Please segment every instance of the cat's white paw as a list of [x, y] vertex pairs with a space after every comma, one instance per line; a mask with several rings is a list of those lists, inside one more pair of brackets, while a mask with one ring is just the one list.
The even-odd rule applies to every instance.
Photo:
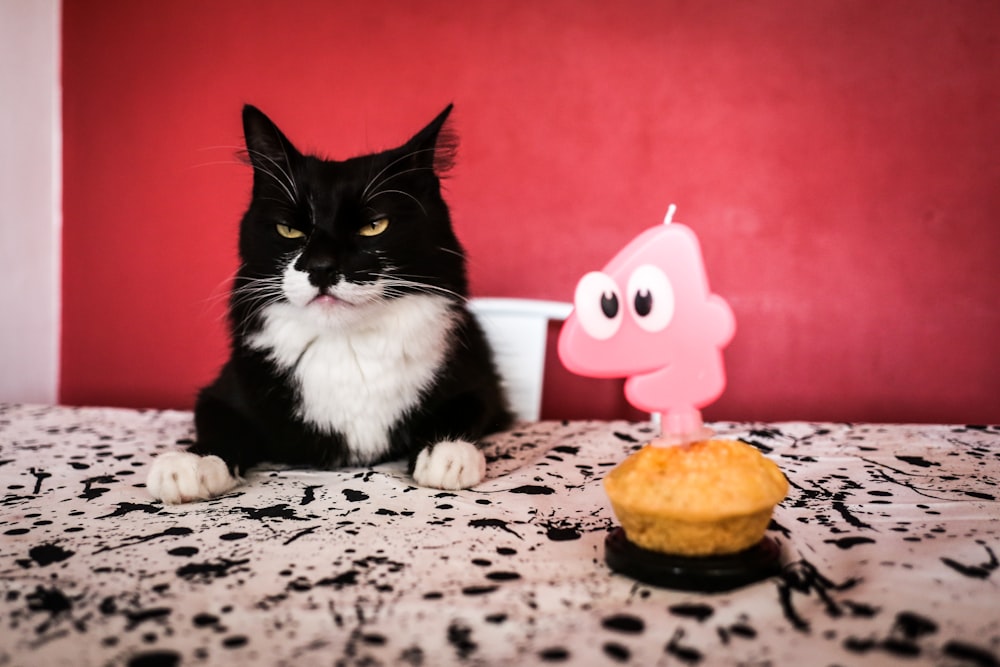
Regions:
[[414, 480], [420, 485], [435, 488], [454, 490], [469, 488], [480, 483], [485, 476], [486, 464], [484, 454], [472, 443], [460, 440], [442, 441], [424, 449], [418, 455], [413, 473]]
[[201, 456], [187, 451], [171, 451], [159, 455], [153, 462], [146, 482], [147, 488], [153, 497], [169, 504], [175, 504], [207, 499], [224, 494], [239, 484], [242, 480], [231, 475], [225, 462], [218, 456]]

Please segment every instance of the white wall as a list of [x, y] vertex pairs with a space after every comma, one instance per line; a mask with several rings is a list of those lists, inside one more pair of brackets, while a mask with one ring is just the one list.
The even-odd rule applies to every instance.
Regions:
[[60, 301], [61, 161], [61, 125], [59, 73], [60, 33], [60, 0], [0, 0], [0, 185], [0, 401], [54, 403], [57, 399]]

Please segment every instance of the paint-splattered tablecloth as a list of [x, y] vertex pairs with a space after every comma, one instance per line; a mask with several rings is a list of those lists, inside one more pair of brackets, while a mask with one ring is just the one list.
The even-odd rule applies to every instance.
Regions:
[[192, 438], [191, 413], [3, 405], [0, 411], [0, 665], [717, 665], [880, 665], [904, 659], [908, 665], [1000, 665], [1000, 427], [811, 424], [715, 424], [716, 431], [751, 442], [782, 466], [792, 492], [776, 510], [769, 534], [783, 549], [782, 575], [725, 594], [700, 594], [658, 589], [610, 572], [604, 561], [604, 539], [615, 523], [600, 482], [605, 474], [653, 433], [649, 424], [618, 422], [541, 422], [495, 436], [488, 444], [489, 479], [475, 489], [451, 493], [415, 487], [400, 464], [333, 471], [267, 470], [250, 474], [246, 485], [215, 501], [167, 507], [149, 498], [142, 483], [152, 457]]

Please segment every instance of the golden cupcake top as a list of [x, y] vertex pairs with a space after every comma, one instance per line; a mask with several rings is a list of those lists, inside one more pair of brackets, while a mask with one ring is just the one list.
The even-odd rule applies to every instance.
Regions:
[[788, 483], [778, 466], [761, 454], [756, 448], [737, 440], [708, 440], [681, 445], [661, 446], [651, 443], [629, 457], [609, 473], [604, 482], [606, 491], [613, 502], [625, 508], [657, 513], [665, 517], [690, 521], [709, 521], [759, 512], [772, 507], [784, 498], [788, 490]]

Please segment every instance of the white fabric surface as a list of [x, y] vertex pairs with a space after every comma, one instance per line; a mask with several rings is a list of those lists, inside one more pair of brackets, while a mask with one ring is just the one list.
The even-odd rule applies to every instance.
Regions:
[[193, 436], [190, 413], [0, 405], [0, 665], [617, 665], [881, 665], [905, 658], [908, 665], [998, 665], [1000, 657], [1000, 428], [823, 424], [714, 424], [717, 431], [753, 442], [782, 467], [791, 484], [790, 495], [777, 509], [769, 534], [783, 547], [783, 575], [728, 593], [707, 595], [653, 588], [608, 571], [602, 540], [615, 523], [600, 482], [605, 473], [652, 434], [650, 424], [587, 422], [526, 424], [490, 439], [488, 481], [466, 492], [441, 492], [413, 486], [401, 464], [333, 471], [255, 471], [244, 486], [214, 501], [171, 507], [152, 501], [141, 484], [153, 456]]

